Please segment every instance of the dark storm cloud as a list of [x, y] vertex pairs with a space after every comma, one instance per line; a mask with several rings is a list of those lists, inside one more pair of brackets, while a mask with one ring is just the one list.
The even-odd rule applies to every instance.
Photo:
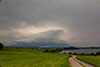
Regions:
[[[7, 39], [15, 39], [16, 41], [16, 36], [20, 35], [22, 32], [23, 34], [24, 29], [21, 29], [20, 33], [19, 32], [19, 28], [21, 28], [33, 26], [37, 28], [38, 30], [38, 27], [43, 28], [43, 30], [50, 27], [54, 27], [59, 30], [60, 27], [63, 31], [63, 34], [59, 36], [64, 41], [76, 46], [94, 46], [95, 43], [95, 46], [99, 46], [100, 42], [100, 30], [99, 32], [100, 26], [100, 1], [98, 0], [2, 0], [2, 2], [0, 4], [0, 32], [3, 32], [0, 34], [1, 40], [6, 38]], [[48, 39], [50, 34], [52, 37], [56, 35], [55, 33], [50, 33], [48, 36]], [[55, 28], [51, 28], [47, 30], [52, 30]], [[13, 34], [14, 35], [10, 37], [10, 34]], [[2, 36], [2, 33], [4, 33], [6, 34]], [[38, 32], [41, 34], [42, 31], [40, 31]], [[18, 32], [14, 30], [18, 29]], [[8, 32], [9, 30], [11, 32]], [[29, 33], [33, 33], [34, 32], [32, 32]], [[60, 33], [58, 32], [57, 32], [56, 33]], [[45, 31], [47, 31], [46, 29]], [[6, 33], [10, 33], [8, 34]], [[66, 33], [66, 37], [65, 35]], [[29, 36], [31, 35], [27, 35]], [[40, 38], [41, 40], [41, 37]]]

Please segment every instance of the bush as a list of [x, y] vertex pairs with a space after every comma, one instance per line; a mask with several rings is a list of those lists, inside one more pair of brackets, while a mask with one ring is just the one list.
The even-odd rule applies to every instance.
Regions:
[[4, 47], [4, 46], [1, 42], [0, 44], [0, 49], [1, 51]]
[[88, 52], [86, 55], [90, 55]]
[[69, 57], [72, 57], [72, 55], [69, 55]]
[[94, 56], [96, 57], [98, 55], [95, 54]]
[[68, 54], [72, 54], [70, 51]]
[[66, 52], [63, 52], [63, 54], [66, 54]]
[[73, 53], [73, 55], [77, 55], [77, 53]]
[[100, 52], [97, 52], [96, 55], [100, 55]]
[[96, 55], [94, 53], [90, 53], [90, 55]]
[[87, 55], [84, 53], [82, 53], [82, 55]]
[[49, 50], [47, 49], [43, 52], [49, 52]]
[[51, 50], [52, 51], [49, 51], [53, 53], [58, 51], [54, 50]]

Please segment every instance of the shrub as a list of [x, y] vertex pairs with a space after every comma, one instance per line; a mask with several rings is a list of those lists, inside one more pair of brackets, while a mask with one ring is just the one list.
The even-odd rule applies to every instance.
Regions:
[[47, 49], [43, 52], [49, 52], [49, 50]]
[[90, 55], [96, 55], [94, 53], [90, 53]]
[[73, 55], [77, 55], [77, 53], [73, 53]]
[[63, 54], [66, 54], [66, 52], [63, 52]]
[[69, 55], [69, 57], [72, 57], [72, 55]]
[[86, 55], [90, 55], [88, 52]]
[[97, 52], [96, 55], [100, 55], [100, 52]]
[[72, 54], [70, 51], [68, 54]]
[[94, 56], [96, 57], [98, 55], [95, 54]]
[[84, 53], [82, 53], [82, 55], [87, 55]]

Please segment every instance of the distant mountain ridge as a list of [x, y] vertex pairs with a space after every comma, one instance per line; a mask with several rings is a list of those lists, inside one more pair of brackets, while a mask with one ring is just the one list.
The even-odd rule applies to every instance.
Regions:
[[27, 43], [23, 42], [19, 42], [13, 45], [8, 46], [11, 47], [22, 47], [26, 48], [29, 47], [27, 48], [36, 47], [70, 47], [70, 45], [66, 43], [60, 43], [48, 42], [47, 43], [45, 42], [38, 43], [36, 42]]

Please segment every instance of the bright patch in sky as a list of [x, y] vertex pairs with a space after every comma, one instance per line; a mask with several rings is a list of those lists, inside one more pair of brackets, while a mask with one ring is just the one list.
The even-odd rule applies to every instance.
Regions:
[[10, 44], [8, 45], [14, 44], [18, 42], [39, 42], [43, 41], [50, 42], [62, 42], [71, 44], [73, 46], [100, 46], [100, 1], [98, 0], [2, 0], [2, 2], [0, 2], [0, 42], [6, 43], [4, 44], [6, 45]]

